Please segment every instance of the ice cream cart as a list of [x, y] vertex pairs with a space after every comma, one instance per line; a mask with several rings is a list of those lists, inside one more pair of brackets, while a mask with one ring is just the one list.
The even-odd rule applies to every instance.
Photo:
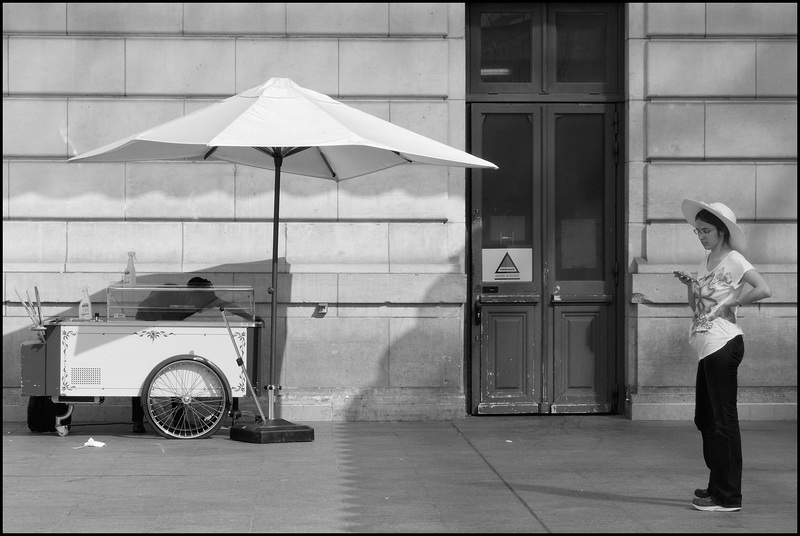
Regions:
[[160, 435], [168, 438], [191, 439], [211, 436], [221, 427], [226, 416], [235, 419], [238, 399], [250, 395], [250, 387], [257, 389], [259, 336], [262, 324], [256, 315], [253, 287], [231, 286], [200, 287], [187, 285], [121, 286], [108, 286], [106, 318], [96, 315], [92, 320], [54, 319], [39, 325], [40, 341], [22, 344], [22, 395], [49, 398], [55, 403], [68, 405], [68, 413], [56, 416], [56, 432], [66, 436], [69, 428], [63, 423], [77, 404], [101, 403], [105, 397], [140, 397], [147, 420]]

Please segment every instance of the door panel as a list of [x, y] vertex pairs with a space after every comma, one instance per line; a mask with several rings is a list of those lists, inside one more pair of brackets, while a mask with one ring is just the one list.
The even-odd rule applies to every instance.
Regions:
[[499, 169], [474, 171], [472, 199], [472, 298], [476, 312], [473, 333], [473, 409], [474, 413], [607, 412], [612, 410], [615, 372], [614, 348], [615, 266], [615, 104], [473, 104], [472, 111], [473, 152], [499, 165]]
[[609, 308], [607, 304], [589, 305], [574, 305], [560, 304], [555, 306], [554, 339], [554, 358], [553, 401], [551, 408], [551, 413], [574, 413], [607, 412], [611, 410], [610, 401], [607, 397], [609, 378], [608, 369], [609, 352], [607, 348]]
[[563, 93], [613, 94], [618, 91], [617, 77], [618, 40], [613, 37], [617, 34], [618, 15], [616, 7], [612, 5], [570, 3], [548, 4], [547, 11], [547, 33], [544, 57], [547, 86], [549, 93]]
[[[498, 288], [495, 294], [522, 296], [541, 295], [541, 252], [532, 246], [540, 241], [541, 227], [540, 215], [531, 208], [541, 202], [541, 108], [533, 105], [481, 105], [474, 109], [473, 122], [481, 126], [475, 134], [475, 143], [481, 146], [485, 158], [499, 166], [499, 170], [482, 170], [476, 180], [482, 184], [480, 198], [476, 200], [473, 221], [478, 232], [472, 236], [474, 244], [481, 253], [482, 281]], [[527, 150], [517, 150], [524, 146]]]
[[538, 376], [535, 372], [537, 359], [531, 360], [530, 356], [536, 353], [534, 348], [537, 337], [536, 307], [532, 305], [505, 305], [487, 304], [482, 306], [483, 335], [481, 360], [484, 365], [483, 392], [479, 409], [479, 413], [528, 413], [538, 411], [539, 390], [534, 383]]
[[548, 222], [551, 226], [546, 233], [550, 263], [550, 280], [554, 281], [554, 288], [563, 295], [597, 295], [610, 294], [613, 288], [614, 248], [614, 105], [547, 105], [545, 109], [547, 138], [546, 173]]
[[471, 56], [480, 63], [472, 71], [470, 83], [473, 92], [497, 93], [506, 91], [517, 92], [538, 92], [542, 84], [542, 73], [533, 56], [534, 47], [542, 41], [542, 21], [543, 15], [540, 9], [531, 9], [523, 4], [487, 4], [480, 6], [471, 6], [473, 22], [470, 29]]

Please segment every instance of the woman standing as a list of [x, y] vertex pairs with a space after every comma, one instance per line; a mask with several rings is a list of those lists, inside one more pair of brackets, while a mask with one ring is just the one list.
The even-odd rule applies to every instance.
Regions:
[[[733, 210], [721, 203], [707, 203], [685, 199], [682, 203], [682, 212], [707, 252], [700, 264], [697, 279], [693, 279], [683, 272], [675, 272], [675, 276], [688, 287], [688, 303], [693, 311], [689, 342], [696, 351], [700, 363], [697, 368], [695, 423], [702, 435], [704, 460], [710, 472], [707, 488], [696, 490], [692, 504], [697, 510], [733, 512], [741, 509], [742, 450], [737, 408], [737, 381], [738, 367], [744, 355], [743, 332], [737, 323], [736, 313], [739, 308], [771, 296], [771, 290], [761, 275], [743, 256], [746, 246], [746, 236], [737, 224]], [[744, 293], [744, 283], [748, 283], [752, 288]]]

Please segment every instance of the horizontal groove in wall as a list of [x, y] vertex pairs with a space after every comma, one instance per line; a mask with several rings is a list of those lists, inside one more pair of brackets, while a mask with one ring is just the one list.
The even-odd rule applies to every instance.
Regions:
[[[95, 94], [88, 95], [84, 94], [69, 95], [63, 94], [19, 93], [4, 93], [2, 98], [10, 100], [40, 100], [73, 101], [113, 100], [148, 101], [157, 100], [162, 101], [166, 100], [183, 101], [187, 103], [197, 103], [201, 101], [208, 101], [207, 106], [235, 95], [222, 93], [201, 95], [195, 94], [188, 96], [180, 94]], [[382, 103], [423, 102], [427, 101], [440, 102], [459, 99], [452, 99], [445, 94], [407, 95], [357, 95], [353, 94], [343, 95], [327, 94], [331, 98], [346, 104], [362, 103]], [[252, 88], [245, 88], [239, 91], [245, 91]]]
[[[204, 223], [240, 223], [244, 224], [261, 223], [271, 223], [273, 218], [255, 219], [227, 219], [219, 218], [209, 219], [185, 218], [131, 219], [109, 218], [71, 218], [67, 220], [62, 217], [50, 218], [38, 216], [34, 218], [4, 217], [3, 221], [25, 222], [36, 223], [40, 222], [91, 223], [95, 222], [100, 223], [106, 222], [125, 223], [183, 223], [187, 224]], [[407, 223], [433, 224], [464, 223], [462, 222], [452, 222], [446, 218], [433, 218], [429, 219], [411, 218], [362, 218], [312, 219], [285, 217], [280, 217], [279, 224], [296, 223], [304, 224], [317, 223], [349, 223], [378, 224]]]

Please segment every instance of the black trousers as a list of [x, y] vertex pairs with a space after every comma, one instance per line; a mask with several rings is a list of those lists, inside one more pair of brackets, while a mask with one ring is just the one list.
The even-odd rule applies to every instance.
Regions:
[[710, 472], [708, 487], [709, 492], [718, 503], [728, 507], [741, 506], [742, 449], [737, 406], [738, 368], [744, 356], [744, 338], [740, 335], [730, 340], [724, 347], [700, 360], [698, 365], [696, 385], [696, 400], [695, 423], [702, 435], [704, 460]]

